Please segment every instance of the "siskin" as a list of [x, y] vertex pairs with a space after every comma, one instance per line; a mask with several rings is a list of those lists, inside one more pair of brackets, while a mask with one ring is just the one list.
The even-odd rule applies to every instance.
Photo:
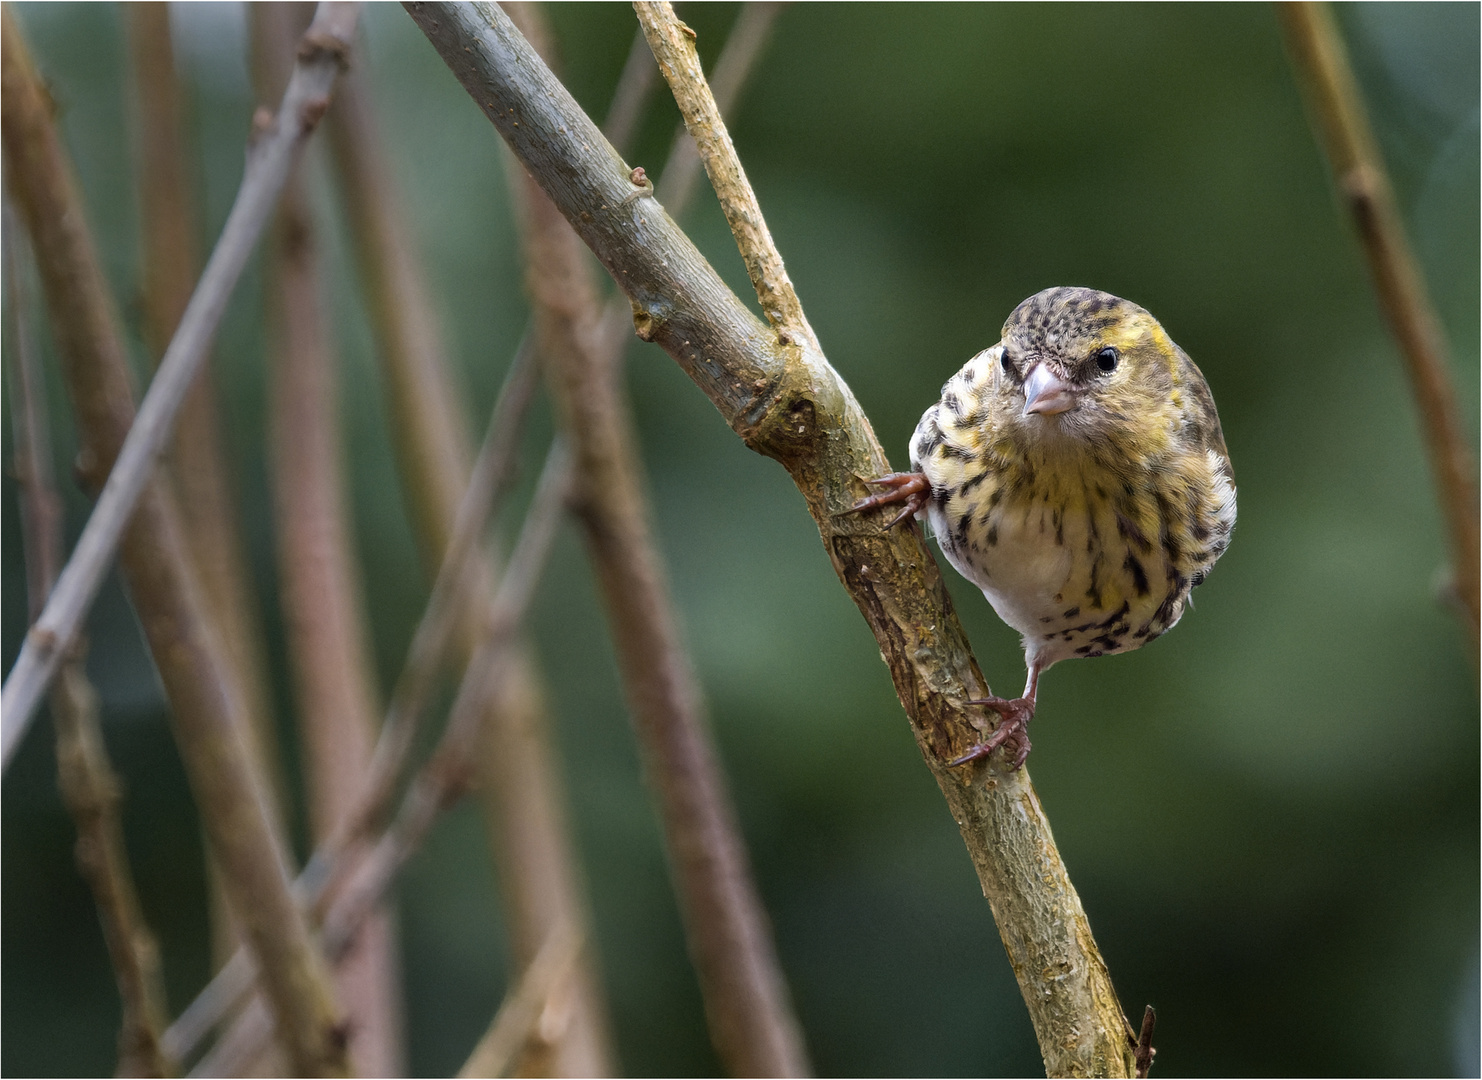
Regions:
[[1184, 612], [1191, 589], [1201, 583], [1228, 545], [1237, 512], [1233, 474], [1213, 399], [1200, 370], [1146, 310], [1095, 289], [1057, 287], [1030, 296], [1007, 318], [1000, 342], [975, 356], [944, 386], [941, 399], [924, 413], [910, 444], [912, 470], [869, 481], [886, 489], [855, 504], [851, 512], [904, 502], [892, 526], [913, 515], [926, 518], [950, 564], [981, 590], [1002, 620], [1022, 634], [1028, 675], [1022, 698], [976, 700], [1003, 717], [989, 739], [949, 764], [960, 765], [1009, 745], [1017, 770], [1031, 751], [1026, 726], [1033, 715], [1040, 674], [1060, 660], [1136, 650], [1173, 627]]

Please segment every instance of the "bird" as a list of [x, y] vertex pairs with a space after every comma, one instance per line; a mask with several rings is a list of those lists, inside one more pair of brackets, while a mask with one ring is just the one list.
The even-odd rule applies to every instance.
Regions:
[[999, 342], [973, 356], [943, 387], [940, 400], [925, 411], [910, 442], [911, 470], [864, 481], [880, 490], [854, 503], [849, 514], [902, 505], [887, 529], [915, 517], [926, 521], [951, 566], [981, 590], [999, 617], [1022, 635], [1028, 677], [1022, 697], [972, 700], [1001, 718], [989, 737], [947, 765], [954, 768], [1004, 749], [1016, 772], [1027, 760], [1040, 675], [1060, 660], [1127, 652], [1143, 646], [1170, 630], [1229, 543], [1237, 514], [1233, 471], [1212, 394], [1199, 368], [1146, 309], [1109, 293], [1083, 287], [1053, 287], [1019, 303], [1003, 325]]

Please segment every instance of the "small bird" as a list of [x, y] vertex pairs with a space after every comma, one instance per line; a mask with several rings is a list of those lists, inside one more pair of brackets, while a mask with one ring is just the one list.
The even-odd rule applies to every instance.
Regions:
[[1016, 771], [1031, 751], [1026, 725], [1034, 714], [1039, 676], [1059, 660], [1131, 651], [1162, 635], [1180, 620], [1192, 588], [1200, 584], [1228, 545], [1237, 513], [1233, 473], [1212, 395], [1199, 369], [1146, 310], [1124, 299], [1087, 288], [1055, 287], [1023, 300], [1004, 323], [1001, 341], [976, 355], [943, 387], [941, 399], [924, 413], [910, 444], [911, 470], [867, 481], [885, 490], [858, 501], [850, 513], [903, 502], [890, 528], [912, 516], [925, 517], [951, 565], [982, 591], [1001, 619], [1022, 634], [1028, 675], [1022, 698], [977, 700], [1003, 719], [988, 739], [949, 765], [961, 765], [1009, 745]]

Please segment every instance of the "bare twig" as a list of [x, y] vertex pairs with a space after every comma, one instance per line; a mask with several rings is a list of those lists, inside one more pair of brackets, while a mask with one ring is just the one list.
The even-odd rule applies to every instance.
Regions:
[[657, 69], [641, 29], [636, 32], [615, 92], [603, 123], [604, 134], [614, 146], [625, 148], [633, 139], [656, 82]]
[[[321, 308], [320, 260], [316, 226], [300, 167], [291, 174], [280, 199], [267, 264], [270, 335], [270, 424], [280, 592], [304, 757], [311, 836], [323, 842], [354, 809], [365, 777], [379, 715], [345, 491], [335, 352]], [[384, 907], [369, 917], [336, 965], [336, 978], [352, 1062], [360, 1075], [394, 1076], [404, 1072], [399, 983], [390, 914]], [[260, 101], [277, 99], [290, 76], [296, 44], [313, 11], [308, 4], [252, 5], [253, 73]]]
[[[255, 957], [294, 1069], [306, 1075], [344, 1071], [344, 1056], [326, 973], [288, 888], [286, 861], [267, 812], [262, 782], [240, 735], [246, 723], [244, 697], [206, 615], [177, 510], [166, 487], [146, 476], [137, 506], [128, 513], [121, 554], [123, 573], [171, 706], [176, 737], [202, 819], [221, 866], [231, 904]], [[21, 36], [7, 7], [0, 39], [0, 125], [6, 157], [7, 182], [32, 239], [83, 444], [79, 455], [83, 481], [97, 487], [117, 458], [134, 419], [132, 388], [113, 308], [73, 180]], [[39, 651], [55, 657], [66, 651], [55, 639]]]
[[[531, 344], [522, 346], [491, 421], [485, 449], [471, 478], [467, 433], [417, 250], [406, 224], [391, 168], [380, 146], [369, 85], [360, 71], [350, 72], [329, 116], [329, 131], [391, 409], [392, 433], [417, 539], [430, 568], [442, 566], [397, 688], [402, 697], [392, 712], [393, 719], [409, 714], [407, 692], [419, 683], [430, 685], [451, 646], [465, 666], [478, 646], [479, 610], [488, 610], [502, 557], [491, 542], [487, 564], [476, 552], [492, 500], [507, 487], [537, 374]], [[527, 965], [559, 924], [586, 925], [589, 919], [573, 838], [566, 823], [565, 787], [532, 652], [521, 647], [508, 677], [491, 698], [478, 760], [482, 781], [478, 786], [498, 867], [514, 964]], [[524, 1075], [606, 1075], [614, 1072], [604, 1003], [590, 948], [571, 969], [572, 990], [561, 1030], [543, 1025], [552, 1042], [536, 1042], [519, 1067]]]
[[[532, 599], [571, 490], [572, 468], [570, 453], [559, 440], [548, 453], [536, 491], [482, 633], [481, 644], [464, 675], [446, 727], [433, 754], [414, 779], [391, 826], [339, 880], [323, 920], [322, 941], [331, 959], [338, 957], [409, 858], [417, 851], [438, 815], [463, 794], [472, 771], [489, 695], [508, 679], [517, 655], [513, 643]], [[231, 1061], [256, 1053], [265, 1034], [257, 1007], [249, 1006], [223, 1037], [222, 1044], [231, 1047]], [[232, 1071], [227, 1061], [213, 1053], [196, 1070], [205, 1076]], [[260, 1032], [255, 1041], [243, 1033], [249, 1026]], [[239, 999], [223, 1002], [229, 1010]]]
[[1156, 1023], [1156, 1013], [1152, 1006], [1148, 1005], [1145, 1010], [1140, 1029], [1134, 1042], [1135, 1076], [1140, 1080], [1145, 1080], [1149, 1075], [1156, 1051], [1152, 1044], [1152, 1040]]
[[299, 58], [276, 117], [266, 122], [249, 152], [243, 180], [223, 231], [141, 407], [135, 423], [69, 561], [4, 684], [0, 712], [0, 753], [6, 763], [66, 649], [70, 646], [119, 545], [134, 508], [151, 479], [159, 453], [170, 436], [177, 411], [206, 356], [218, 322], [304, 142], [327, 107], [331, 88], [347, 55], [360, 7], [355, 3], [323, 3], [303, 41]]
[[[728, 1072], [740, 1076], [795, 1076], [808, 1074], [807, 1058], [725, 781], [703, 718], [701, 693], [679, 631], [654, 539], [633, 426], [615, 363], [621, 343], [609, 332], [583, 245], [539, 187], [525, 179], [527, 281], [551, 386], [577, 460], [576, 510], [603, 597], [647, 777], [657, 799], [691, 958], [697, 971], [713, 1043]], [[505, 9], [540, 49], [545, 35], [538, 7], [508, 3]]]
[[[742, 5], [716, 63], [710, 86], [719, 115], [734, 122], [733, 113], [743, 88], [770, 35], [773, 26], [785, 3], [768, 0], [757, 0]], [[686, 207], [701, 165], [699, 153], [687, 129], [682, 124], [676, 134], [657, 186], [657, 194], [671, 217], [679, 220]], [[608, 135], [614, 145], [621, 147], [622, 143]]]
[[[159, 1046], [165, 1018], [163, 989], [157, 948], [141, 912], [124, 843], [119, 811], [119, 786], [107, 754], [98, 717], [96, 696], [86, 676], [80, 651], [64, 660], [49, 697], [56, 734], [59, 784], [78, 831], [76, 859], [94, 897], [122, 1002], [117, 1073], [124, 1076], [167, 1076], [174, 1072]], [[18, 487], [31, 618], [39, 612], [64, 560], [60, 498], [55, 488], [49, 429], [42, 400], [42, 377], [29, 325], [31, 306], [16, 250], [22, 243], [8, 203], [4, 210], [4, 251], [12, 346], [7, 370], [14, 442], [14, 474]]]
[[807, 344], [816, 350], [818, 345], [739, 160], [718, 107], [701, 70], [693, 32], [674, 16], [669, 3], [640, 2], [633, 4], [659, 68], [670, 85], [685, 122], [725, 213], [765, 316], [783, 343]]
[[1309, 97], [1313, 123], [1364, 248], [1380, 306], [1397, 341], [1414, 392], [1452, 551], [1454, 587], [1471, 639], [1471, 655], [1475, 661], [1479, 644], [1479, 577], [1481, 569], [1476, 461], [1461, 428], [1443, 328], [1412, 250], [1344, 43], [1330, 7], [1325, 3], [1282, 3], [1276, 5], [1294, 67]]
[[[429, 702], [437, 673], [445, 662], [459, 614], [458, 593], [483, 526], [497, 501], [490, 492], [507, 481], [518, 438], [516, 433], [537, 382], [533, 347], [525, 345], [511, 365], [491, 417], [488, 434], [458, 512], [455, 538], [448, 546], [465, 554], [445, 559], [397, 684], [355, 809], [341, 821], [336, 833], [317, 847], [294, 886], [298, 901], [317, 911], [335, 875], [343, 870], [345, 852], [380, 821], [392, 798]], [[185, 1060], [251, 988], [255, 970], [249, 957], [239, 950], [164, 1033], [165, 1046], [178, 1060]]]
[[888, 461], [846, 384], [807, 341], [785, 344], [747, 311], [653, 198], [634, 190], [630, 170], [500, 11], [490, 5], [407, 3], [406, 7], [464, 87], [632, 302], [638, 336], [664, 346], [750, 447], [783, 463], [804, 496], [837, 573], [874, 633], [926, 762], [948, 802], [991, 905], [1052, 1075], [1130, 1075], [1135, 1067], [1120, 1006], [1031, 784], [1023, 771], [997, 776], [990, 766], [951, 771], [943, 764], [979, 741], [973, 711], [965, 703], [988, 692], [919, 529], [889, 530], [839, 514], [867, 492], [861, 479], [889, 472]]
[[[152, 361], [163, 356], [188, 304], [199, 272], [196, 232], [196, 201], [189, 177], [179, 81], [176, 72], [168, 3], [150, 1], [125, 5], [135, 100], [136, 159], [143, 261], [143, 326]], [[249, 713], [257, 723], [249, 735], [280, 810], [284, 797], [256, 594], [247, 569], [231, 473], [224, 456], [215, 387], [209, 364], [205, 361], [180, 406], [175, 435], [167, 453], [200, 577], [217, 626], [249, 700]]]
[[522, 1050], [540, 1025], [544, 1013], [560, 1010], [559, 993], [581, 951], [581, 938], [570, 925], [561, 924], [555, 927], [501, 1004], [489, 1027], [458, 1074], [459, 1078], [500, 1077], [507, 1075]]

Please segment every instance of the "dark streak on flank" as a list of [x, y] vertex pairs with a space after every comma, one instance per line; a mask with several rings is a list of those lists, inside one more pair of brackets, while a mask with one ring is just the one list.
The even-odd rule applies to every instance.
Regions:
[[1137, 596], [1149, 595], [1149, 586], [1145, 571], [1140, 561], [1130, 551], [1126, 557], [1122, 568], [1132, 574], [1134, 590]]

